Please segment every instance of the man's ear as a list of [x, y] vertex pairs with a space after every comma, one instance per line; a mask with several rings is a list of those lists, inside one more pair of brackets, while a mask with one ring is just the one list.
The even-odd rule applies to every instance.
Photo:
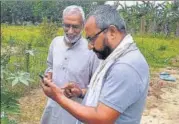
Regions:
[[116, 33], [117, 35], [118, 30], [114, 25], [110, 25], [112, 26], [109, 26], [108, 30], [109, 32], [109, 36], [111, 40], [114, 40], [116, 37]]

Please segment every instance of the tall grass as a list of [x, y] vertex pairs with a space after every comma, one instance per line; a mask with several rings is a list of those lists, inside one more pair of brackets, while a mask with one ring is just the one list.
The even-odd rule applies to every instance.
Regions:
[[142, 36], [134, 36], [134, 38], [141, 51], [144, 55], [146, 58], [148, 62], [151, 67], [159, 67], [172, 66], [173, 63], [171, 62], [172, 58], [179, 56], [179, 39], [175, 38], [168, 38], [160, 36], [157, 37], [144, 35]]

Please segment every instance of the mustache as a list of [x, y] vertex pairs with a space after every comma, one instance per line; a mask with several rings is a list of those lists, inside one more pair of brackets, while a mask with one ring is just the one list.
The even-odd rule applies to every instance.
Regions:
[[65, 33], [66, 37], [70, 39], [71, 40], [72, 40], [82, 35], [80, 34], [82, 33], [76, 34], [71, 34]]
[[78, 35], [71, 35], [67, 34], [65, 35], [69, 38], [74, 38]]

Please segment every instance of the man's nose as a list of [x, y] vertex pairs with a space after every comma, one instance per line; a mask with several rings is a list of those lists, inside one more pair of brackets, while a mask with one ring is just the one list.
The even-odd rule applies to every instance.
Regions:
[[70, 26], [69, 31], [68, 29], [68, 33], [74, 33], [74, 29]]

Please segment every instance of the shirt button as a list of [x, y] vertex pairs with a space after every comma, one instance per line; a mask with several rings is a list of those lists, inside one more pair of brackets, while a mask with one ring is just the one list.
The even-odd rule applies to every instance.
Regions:
[[63, 71], [65, 68], [66, 67], [62, 67]]
[[65, 59], [66, 60], [67, 60], [66, 56]]

